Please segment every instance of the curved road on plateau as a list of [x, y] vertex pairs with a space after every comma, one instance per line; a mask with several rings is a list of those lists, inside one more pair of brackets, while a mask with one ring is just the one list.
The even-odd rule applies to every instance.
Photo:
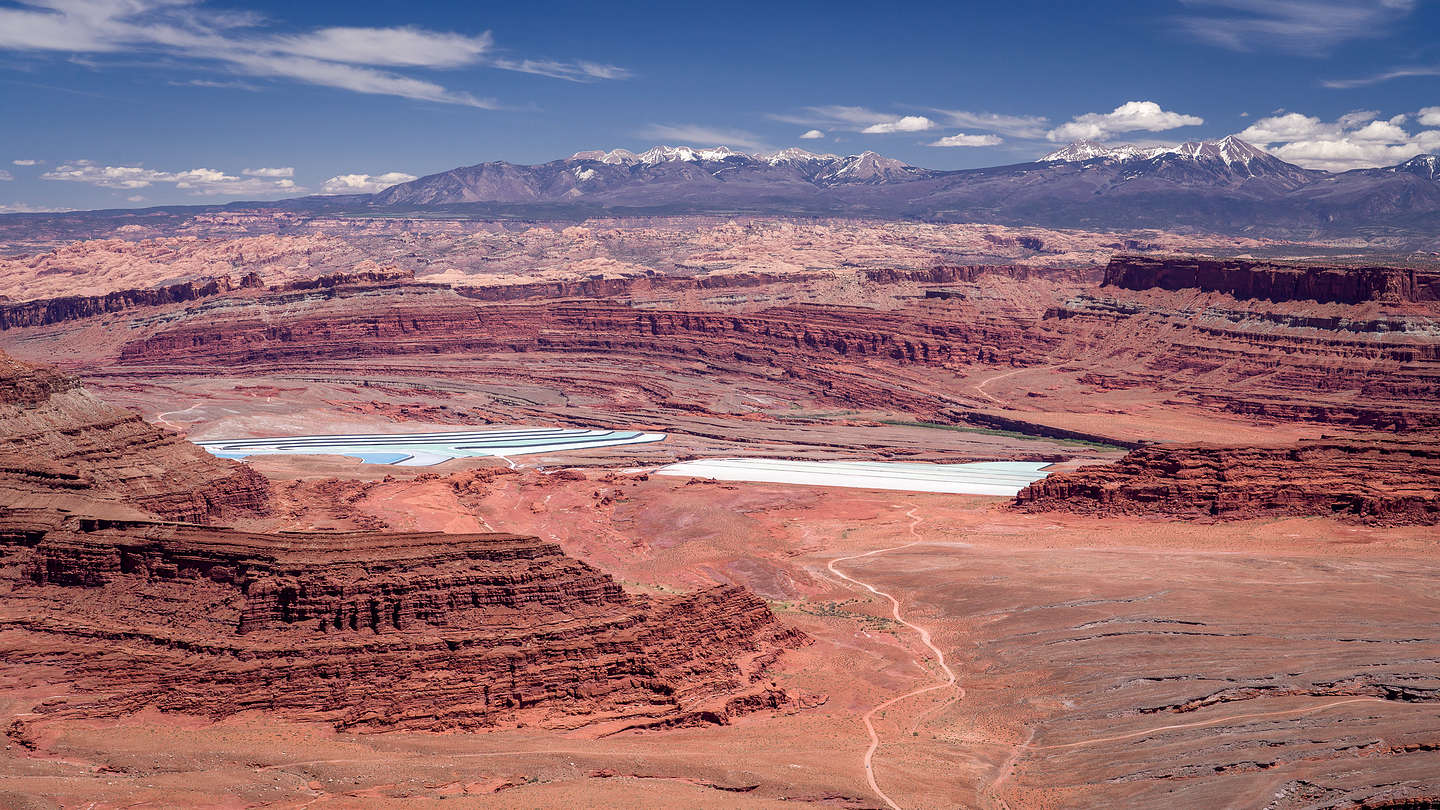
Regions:
[[905, 514], [912, 519], [908, 531], [918, 539], [906, 544], [875, 550], [832, 560], [826, 565], [829, 571], [842, 579], [863, 587], [872, 593], [888, 599], [892, 606], [892, 615], [895, 621], [915, 631], [924, 645], [930, 650], [946, 678], [938, 683], [919, 688], [887, 700], [877, 705], [864, 715], [862, 719], [870, 739], [869, 745], [863, 757], [863, 763], [868, 783], [873, 792], [893, 810], [901, 810], [900, 806], [879, 787], [874, 774], [873, 759], [881, 742], [872, 721], [875, 715], [895, 704], [915, 696], [937, 690], [954, 687], [960, 690], [956, 700], [964, 697], [964, 689], [958, 686], [956, 675], [946, 662], [943, 651], [932, 641], [931, 632], [926, 628], [906, 620], [901, 615], [899, 602], [894, 596], [837, 569], [837, 563], [873, 556], [914, 546], [922, 542], [915, 529], [922, 520], [912, 508]]

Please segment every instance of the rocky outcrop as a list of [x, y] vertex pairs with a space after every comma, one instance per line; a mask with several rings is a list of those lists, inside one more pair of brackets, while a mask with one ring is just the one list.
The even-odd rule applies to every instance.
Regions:
[[[6, 303], [0, 297], [0, 331], [78, 321], [129, 310], [152, 308], [201, 300], [239, 291], [262, 291], [269, 294], [335, 290], [353, 287], [377, 287], [399, 292], [412, 288], [419, 290], [450, 290], [467, 299], [491, 302], [519, 301], [528, 299], [611, 298], [653, 292], [672, 293], [754, 288], [783, 283], [799, 283], [835, 277], [834, 272], [747, 273], [676, 276], [645, 275], [575, 280], [481, 285], [457, 285], [417, 282], [413, 271], [379, 266], [370, 269], [338, 272], [266, 286], [257, 274], [249, 274], [236, 283], [227, 275], [147, 289], [129, 289], [96, 296], [70, 296]], [[1051, 268], [1020, 265], [942, 265], [927, 269], [871, 269], [858, 272], [866, 281], [879, 284], [974, 282], [986, 274], [1018, 279], [1045, 278], [1077, 282], [1098, 279], [1099, 268]]]
[[132, 413], [105, 404], [86, 392], [76, 379], [50, 368], [22, 364], [0, 353], [0, 507], [29, 503], [52, 503], [57, 493], [99, 503], [122, 504], [168, 519], [208, 523], [229, 515], [265, 511], [269, 491], [264, 479], [243, 465], [217, 458], [174, 435], [149, 424]]
[[1366, 440], [1318, 440], [1287, 447], [1227, 447], [1202, 445], [1151, 447], [1134, 450], [1116, 465], [1084, 467], [1033, 483], [1016, 496], [1015, 505], [1026, 510], [1065, 511], [1105, 515], [1146, 515], [1170, 518], [1227, 520], [1275, 516], [1322, 516], [1384, 524], [1440, 524], [1440, 434], [1420, 434], [1406, 437]]
[[1044, 320], [1067, 337], [1065, 352], [1069, 357], [1087, 359], [1081, 381], [1105, 390], [1131, 389], [1169, 391], [1176, 401], [1193, 402], [1215, 410], [1270, 421], [1317, 422], [1379, 430], [1400, 431], [1440, 427], [1440, 401], [1427, 393], [1440, 387], [1440, 324], [1432, 314], [1409, 312], [1379, 313], [1346, 305], [1278, 304], [1190, 298], [1158, 291], [1130, 292], [1113, 287], [1075, 297], [1047, 313]]
[[101, 296], [71, 296], [0, 305], [0, 331], [17, 328], [42, 326], [80, 320], [128, 310], [161, 307], [172, 304], [197, 301], [239, 291], [266, 291], [272, 293], [300, 292], [358, 286], [401, 284], [414, 281], [413, 272], [388, 267], [327, 274], [266, 287], [258, 274], [249, 273], [236, 284], [228, 275], [154, 288], [121, 290]]
[[60, 517], [54, 512], [14, 510], [0, 516], [0, 625], [0, 659], [12, 667], [55, 662], [54, 643], [62, 638], [70, 651], [53, 676], [97, 697], [69, 710], [90, 717], [151, 707], [217, 717], [255, 709], [334, 723], [339, 728], [448, 730], [529, 721], [559, 727], [597, 726], [608, 732], [635, 726], [725, 722], [738, 713], [790, 702], [763, 677], [782, 650], [805, 643], [805, 636], [779, 624], [764, 602], [740, 587], [716, 587], [658, 601], [630, 595], [607, 575], [535, 538], [501, 534], [253, 533], [151, 522]]
[[253, 289], [263, 286], [258, 275], [249, 274], [236, 283], [228, 276], [186, 282], [148, 289], [129, 289], [96, 296], [68, 296], [0, 305], [0, 330], [40, 326], [93, 317], [140, 307], [155, 307], [169, 304], [192, 301], [240, 289]]
[[1396, 302], [1440, 302], [1440, 271], [1423, 271], [1410, 268], [1374, 266], [1322, 266], [1235, 259], [1210, 259], [1191, 257], [1127, 256], [1114, 257], [1106, 268], [1103, 285], [1135, 290], [1157, 289], [1168, 290], [1194, 289], [1227, 294], [1242, 299], [1263, 299], [1273, 301], [1307, 301], [1358, 304], [1371, 301]]

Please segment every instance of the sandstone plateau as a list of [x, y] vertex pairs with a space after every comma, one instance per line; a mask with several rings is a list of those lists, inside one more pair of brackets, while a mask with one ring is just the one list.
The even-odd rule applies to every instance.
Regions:
[[[1434, 263], [1381, 256], [1373, 244], [829, 219], [667, 217], [551, 222], [378, 218], [263, 209], [138, 218], [54, 217], [52, 229], [0, 234], [0, 468], [0, 806], [162, 806], [788, 807], [915, 808], [1255, 807], [1270, 810], [1395, 810], [1440, 807], [1440, 628], [1435, 557], [1440, 510], [1440, 308]], [[483, 425], [604, 428], [666, 433], [664, 442], [396, 467], [331, 454], [215, 459], [188, 441], [334, 433], [417, 433]], [[651, 473], [672, 461], [726, 457], [903, 462], [1028, 461], [1049, 464], [1050, 475], [1011, 498], [684, 479]]]

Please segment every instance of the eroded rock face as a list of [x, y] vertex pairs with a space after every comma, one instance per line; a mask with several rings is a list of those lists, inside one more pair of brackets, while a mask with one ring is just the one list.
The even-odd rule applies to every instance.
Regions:
[[609, 576], [535, 538], [500, 534], [254, 533], [148, 522], [65, 517], [38, 509], [0, 513], [0, 596], [0, 658], [13, 668], [53, 665], [57, 640], [73, 652], [59, 667], [58, 678], [106, 695], [70, 710], [91, 717], [151, 707], [219, 717], [253, 708], [331, 722], [342, 728], [446, 730], [524, 721], [603, 730], [726, 721], [734, 715], [791, 701], [762, 678], [783, 649], [805, 643], [803, 634], [780, 625], [762, 600], [740, 587], [717, 587], [658, 601], [629, 595]]
[[562, 727], [594, 726], [602, 730], [715, 722], [792, 700], [762, 678], [782, 650], [805, 643], [803, 634], [780, 625], [764, 602], [741, 587], [720, 586], [658, 601], [627, 594], [611, 577], [536, 538], [515, 535], [363, 532], [257, 533], [195, 524], [265, 508], [269, 490], [263, 478], [93, 398], [69, 375], [0, 357], [0, 659], [8, 682], [66, 683], [96, 699], [55, 710], [81, 717], [117, 715], [150, 707], [219, 717], [255, 709], [331, 722], [342, 728], [443, 730], [538, 721]]
[[[1440, 328], [1425, 303], [1416, 312], [1393, 312], [1343, 304], [1309, 305], [1238, 299], [1215, 293], [1193, 296], [1164, 290], [1097, 287], [1061, 298], [1080, 281], [1039, 279], [1022, 282], [1037, 299], [1018, 305], [987, 299], [986, 291], [1026, 273], [1028, 268], [944, 268], [925, 274], [866, 273], [862, 284], [941, 285], [890, 309], [823, 303], [705, 310], [634, 304], [635, 282], [598, 282], [614, 289], [552, 290], [554, 296], [615, 294], [617, 299], [515, 302], [512, 288], [446, 288], [418, 285], [337, 289], [324, 298], [268, 295], [263, 309], [220, 301], [160, 322], [117, 349], [122, 366], [245, 366], [390, 355], [527, 353], [698, 361], [732, 373], [768, 377], [781, 369], [839, 407], [884, 406], [931, 418], [958, 404], [940, 384], [909, 386], [893, 369], [919, 366], [970, 373], [981, 367], [1073, 366], [1081, 384], [1104, 390], [1133, 389], [1172, 392], [1206, 407], [1264, 419], [1317, 422], [1389, 430], [1440, 427], [1440, 404], [1426, 394], [1440, 386]], [[745, 278], [746, 296], [759, 296], [767, 280]]]
[[50, 368], [19, 363], [0, 353], [0, 501], [7, 505], [52, 503], [58, 493], [89, 501], [122, 504], [168, 519], [208, 523], [232, 513], [264, 512], [268, 498], [268, 486], [262, 477], [242, 465], [217, 458], [174, 435], [149, 424], [132, 413], [105, 404], [86, 392], [76, 379]]
[[1357, 267], [1321, 267], [1291, 263], [1230, 259], [1226, 260], [1184, 257], [1117, 256], [1108, 263], [1103, 284], [1135, 290], [1154, 289], [1174, 290], [1191, 289], [1224, 293], [1238, 298], [1356, 304], [1372, 301], [1411, 302], [1440, 300], [1440, 272], [1428, 272], [1407, 268], [1375, 266]]
[[1166, 446], [1136, 449], [1115, 465], [1085, 467], [1033, 483], [1018, 494], [1014, 503], [1023, 509], [1229, 520], [1273, 516], [1326, 516], [1386, 524], [1434, 524], [1440, 521], [1440, 436], [1423, 434], [1406, 438], [1313, 441], [1287, 447]]

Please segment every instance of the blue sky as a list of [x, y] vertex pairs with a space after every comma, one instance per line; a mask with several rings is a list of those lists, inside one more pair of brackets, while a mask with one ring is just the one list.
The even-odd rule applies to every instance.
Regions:
[[0, 211], [216, 202], [377, 188], [409, 177], [485, 161], [542, 162], [588, 148], [642, 148], [661, 143], [852, 153], [870, 149], [933, 169], [961, 168], [1027, 161], [1078, 137], [1111, 142], [1166, 143], [1236, 133], [1295, 163], [1333, 170], [1394, 163], [1440, 146], [1440, 0], [1155, 0], [1148, 2], [729, 3], [209, 2], [174, 0], [0, 0]]

